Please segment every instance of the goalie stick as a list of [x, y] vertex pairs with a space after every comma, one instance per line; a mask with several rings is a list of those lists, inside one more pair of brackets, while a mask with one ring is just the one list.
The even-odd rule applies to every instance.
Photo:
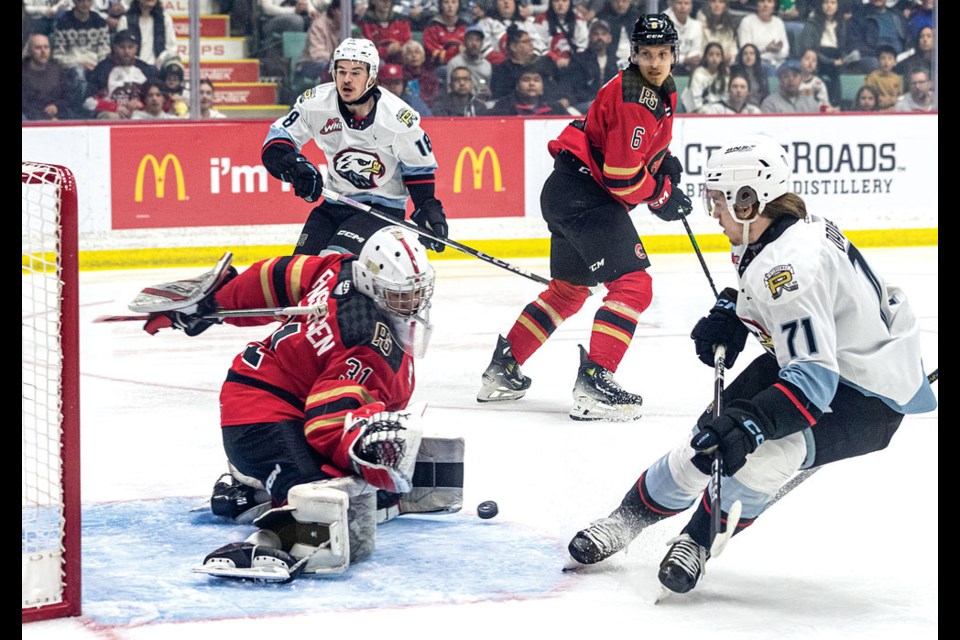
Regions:
[[[209, 320], [220, 320], [239, 317], [261, 317], [284, 316], [313, 315], [320, 317], [327, 315], [327, 307], [326, 302], [309, 306], [275, 307], [232, 310], [219, 310], [199, 317]], [[146, 321], [151, 317], [148, 313], [138, 315], [101, 315], [94, 319], [94, 323], [137, 321]]]
[[322, 189], [323, 196], [331, 201], [343, 203], [359, 210], [370, 214], [380, 219], [396, 225], [402, 226], [426, 238], [453, 248], [467, 254], [544, 285], [549, 285], [551, 280], [525, 270], [473, 248], [452, 240], [441, 238], [415, 225], [387, 214], [373, 207], [327, 189]]

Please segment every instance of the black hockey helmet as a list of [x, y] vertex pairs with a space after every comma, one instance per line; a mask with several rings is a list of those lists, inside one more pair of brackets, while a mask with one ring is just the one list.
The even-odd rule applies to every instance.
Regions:
[[674, 64], [676, 64], [678, 57], [677, 45], [679, 36], [675, 26], [671, 19], [664, 13], [657, 14], [643, 14], [636, 22], [631, 37], [631, 51], [635, 56], [641, 46], [647, 46], [666, 45], [670, 46], [674, 56]]

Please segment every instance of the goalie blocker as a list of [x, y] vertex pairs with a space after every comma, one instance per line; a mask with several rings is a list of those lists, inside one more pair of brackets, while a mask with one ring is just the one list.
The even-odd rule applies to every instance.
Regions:
[[259, 529], [244, 541], [228, 544], [209, 554], [202, 565], [193, 570], [213, 577], [286, 583], [302, 575], [333, 576], [344, 573], [351, 564], [368, 558], [376, 547], [376, 526], [406, 514], [454, 514], [462, 509], [464, 438], [422, 437], [409, 491], [396, 493], [380, 490], [358, 477], [346, 477], [298, 485], [289, 490], [287, 505], [269, 510], [269, 503], [257, 502], [268, 497], [256, 480], [233, 472], [233, 483], [218, 480], [210, 506], [216, 515], [226, 516], [239, 523], [253, 523]]

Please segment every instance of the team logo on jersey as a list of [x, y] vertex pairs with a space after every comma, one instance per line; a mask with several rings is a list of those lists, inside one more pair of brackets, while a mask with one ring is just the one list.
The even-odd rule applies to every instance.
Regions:
[[337, 174], [356, 188], [365, 190], [374, 189], [379, 186], [378, 181], [385, 173], [385, 167], [376, 154], [365, 151], [348, 148], [340, 152], [334, 157], [333, 164], [334, 169]]
[[316, 86], [303, 92], [298, 100], [301, 103], [314, 97], [316, 90]]
[[794, 279], [794, 268], [789, 264], [776, 266], [764, 275], [764, 281], [774, 300], [778, 299], [784, 292], [798, 290], [798, 284]]
[[649, 87], [643, 86], [640, 90], [637, 102], [651, 110], [655, 110], [659, 102], [659, 95]]
[[640, 242], [635, 245], [635, 253], [638, 258], [642, 260], [647, 259], [647, 255], [643, 246]]
[[397, 113], [396, 116], [397, 120], [408, 127], [412, 127], [418, 120], [418, 115], [412, 110], [408, 108], [404, 108]]
[[319, 130], [319, 134], [323, 135], [340, 131], [343, 129], [343, 124], [339, 116], [334, 118], [329, 118], [325, 125]]
[[374, 335], [370, 345], [376, 348], [382, 353], [384, 357], [388, 357], [393, 349], [393, 338], [388, 326], [382, 322], [377, 322], [374, 329]]

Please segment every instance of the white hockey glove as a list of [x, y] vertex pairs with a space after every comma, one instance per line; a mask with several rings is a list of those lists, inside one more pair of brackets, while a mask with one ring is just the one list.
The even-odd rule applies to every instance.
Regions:
[[376, 488], [395, 493], [405, 493], [411, 491], [413, 474], [422, 436], [422, 432], [408, 413], [386, 412], [382, 403], [374, 403], [346, 416], [344, 438], [348, 445], [351, 464], [355, 472]]

